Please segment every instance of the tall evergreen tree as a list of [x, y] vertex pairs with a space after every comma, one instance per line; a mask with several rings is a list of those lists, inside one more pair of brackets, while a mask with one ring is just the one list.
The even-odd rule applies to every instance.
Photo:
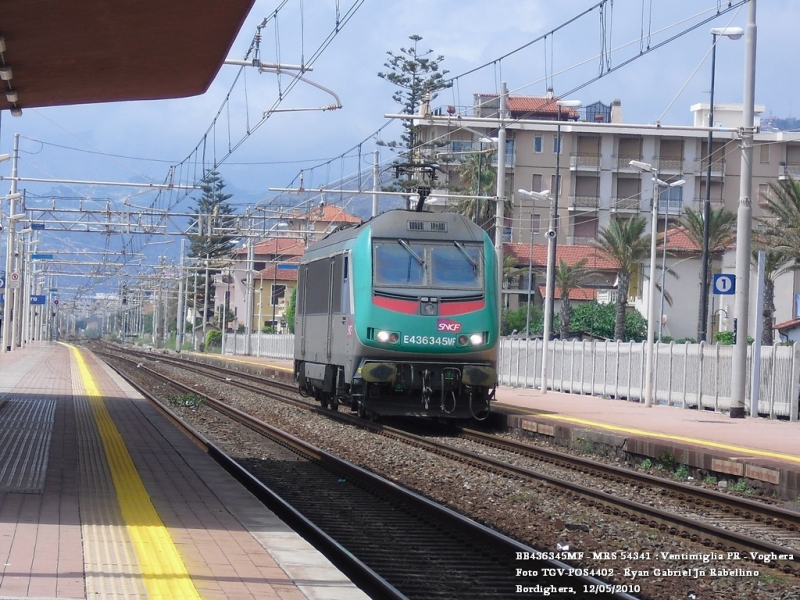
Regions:
[[[224, 193], [225, 183], [217, 171], [209, 170], [201, 181], [201, 196], [196, 201], [196, 206], [192, 209], [199, 217], [193, 221], [193, 227], [188, 236], [190, 241], [189, 256], [196, 259], [199, 266], [207, 266], [198, 272], [198, 277], [191, 280], [189, 285], [193, 287], [190, 300], [193, 307], [202, 313], [204, 306], [208, 305], [208, 312], [203, 316], [207, 320], [213, 313], [214, 287], [210, 284], [215, 274], [220, 273], [218, 258], [229, 255], [231, 244], [236, 237], [229, 232], [220, 230], [230, 229], [234, 223], [233, 207], [227, 202], [233, 195]], [[209, 301], [206, 303], [206, 288]]]
[[[439, 71], [439, 67], [445, 57], [441, 55], [432, 58], [433, 50], [422, 52], [418, 51], [418, 43], [423, 38], [418, 35], [412, 35], [408, 38], [413, 41], [413, 46], [400, 49], [400, 53], [387, 51], [389, 58], [384, 65], [388, 70], [377, 75], [398, 87], [392, 97], [395, 102], [401, 105], [403, 114], [415, 115], [427, 93], [431, 101], [435, 98], [438, 91], [452, 87], [452, 82], [445, 81], [444, 76], [449, 72], [445, 70]], [[409, 119], [404, 124], [405, 131], [402, 137], [405, 148], [409, 150], [409, 159], [413, 158], [413, 150], [418, 144], [416, 129]]]

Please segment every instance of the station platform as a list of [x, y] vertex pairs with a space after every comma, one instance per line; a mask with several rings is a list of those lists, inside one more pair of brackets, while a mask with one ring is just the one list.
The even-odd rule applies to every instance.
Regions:
[[55, 343], [41, 343], [0, 355], [0, 599], [120, 599], [124, 598], [242, 600], [360, 600], [368, 598], [323, 556], [260, 503], [214, 461], [169, 422], [167, 418], [89, 351]]
[[[587, 453], [602, 454], [634, 462], [649, 460], [652, 464], [675, 470], [682, 465], [697, 478], [715, 477], [721, 487], [736, 486], [751, 488], [800, 505], [800, 423], [754, 417], [733, 420], [729, 415], [709, 411], [657, 405], [646, 407], [641, 403], [583, 395], [533, 389], [498, 386], [493, 417], [499, 427], [515, 430]], [[228, 355], [203, 355], [230, 364], [268, 366], [274, 368], [274, 376], [289, 380], [292, 370], [292, 361]]]

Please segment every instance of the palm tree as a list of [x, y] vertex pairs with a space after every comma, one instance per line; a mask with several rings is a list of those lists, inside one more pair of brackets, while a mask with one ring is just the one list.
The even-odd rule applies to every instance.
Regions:
[[561, 299], [560, 308], [560, 335], [561, 339], [565, 339], [569, 336], [570, 314], [570, 302], [569, 295], [572, 290], [581, 286], [588, 278], [592, 273], [586, 269], [587, 259], [583, 259], [570, 266], [564, 259], [560, 259], [555, 274], [556, 288], [559, 290]]
[[624, 335], [628, 293], [630, 282], [634, 272], [638, 269], [641, 261], [650, 255], [649, 240], [644, 234], [647, 223], [643, 218], [636, 217], [628, 220], [614, 220], [609, 226], [602, 229], [598, 232], [598, 238], [591, 243], [608, 258], [617, 263], [617, 290], [616, 313], [614, 334], [616, 340], [623, 340]]
[[774, 285], [777, 278], [788, 272], [800, 270], [800, 237], [800, 182], [790, 177], [777, 183], [770, 183], [769, 192], [760, 196], [764, 207], [769, 216], [756, 218], [761, 228], [755, 235], [755, 245], [752, 258], [757, 263], [758, 250], [766, 251], [764, 301], [762, 316], [762, 344], [769, 345], [773, 342], [772, 322], [775, 310], [774, 301]]
[[[462, 162], [459, 172], [462, 184], [460, 191], [472, 196], [493, 196], [496, 189], [496, 173], [491, 164], [491, 154], [487, 153], [476, 152], [467, 155]], [[478, 224], [494, 239], [496, 207], [493, 200], [480, 200], [473, 198], [466, 198], [458, 201], [453, 210]], [[505, 214], [510, 216], [513, 212], [513, 203], [508, 197], [505, 202]]]
[[[461, 164], [459, 171], [463, 191], [471, 195], [491, 195], [496, 186], [496, 174], [490, 163], [489, 155], [477, 152], [465, 156]], [[476, 223], [487, 231], [491, 231], [494, 221], [494, 206], [488, 201], [471, 198], [460, 200], [455, 207], [455, 211], [463, 215]]]
[[761, 345], [773, 345], [773, 318], [775, 310], [774, 298], [775, 294], [775, 280], [782, 275], [793, 271], [800, 270], [800, 266], [796, 263], [794, 258], [788, 256], [785, 252], [772, 249], [771, 242], [759, 235], [756, 239], [755, 246], [751, 254], [751, 260], [753, 264], [758, 265], [758, 255], [760, 250], [765, 251], [765, 283], [763, 292], [762, 327]]
[[[727, 210], [723, 207], [717, 207], [710, 210], [708, 254], [706, 271], [709, 275], [707, 282], [701, 281], [701, 285], [706, 287], [705, 298], [709, 298], [708, 292], [710, 288], [712, 256], [717, 253], [721, 253], [735, 241], [737, 216], [731, 211]], [[690, 240], [699, 248], [703, 248], [704, 232], [704, 221], [702, 212], [687, 208], [686, 212], [681, 220], [681, 224]], [[708, 306], [704, 308], [702, 304], [704, 296], [701, 292], [697, 325], [697, 339], [701, 339], [701, 333], [705, 329], [702, 317], [703, 314], [707, 314]], [[702, 281], [702, 268], [701, 267], [700, 277]]]
[[768, 247], [775, 251], [783, 252], [788, 257], [800, 261], [800, 182], [790, 177], [777, 183], [770, 183], [769, 193], [762, 195], [763, 205], [770, 218], [756, 218], [756, 221], [763, 226], [763, 237], [768, 240]]

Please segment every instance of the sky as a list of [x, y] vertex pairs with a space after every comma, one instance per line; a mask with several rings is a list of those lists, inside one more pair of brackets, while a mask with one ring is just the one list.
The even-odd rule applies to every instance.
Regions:
[[[441, 65], [454, 85], [433, 101], [433, 106], [470, 106], [474, 93], [497, 93], [504, 81], [512, 95], [544, 95], [550, 86], [556, 95], [589, 103], [620, 99], [624, 122], [691, 125], [690, 105], [708, 101], [711, 75], [711, 27], [746, 26], [748, 4], [698, 25], [729, 5], [727, 0], [608, 0], [600, 11], [596, 0], [509, 0], [444, 2], [440, 0], [289, 0], [262, 29], [261, 61], [294, 64], [314, 60], [306, 78], [334, 93], [341, 100], [341, 110], [315, 110], [335, 102], [333, 94], [302, 82], [292, 85], [291, 75], [258, 74], [253, 70], [224, 65], [205, 95], [183, 99], [28, 109], [17, 119], [4, 112], [0, 124], [0, 153], [12, 152], [13, 134], [20, 134], [19, 176], [26, 177], [100, 181], [166, 181], [171, 166], [175, 166], [176, 181], [189, 182], [216, 158], [235, 209], [285, 202], [269, 187], [297, 187], [301, 170], [305, 187], [331, 186], [371, 166], [377, 141], [399, 140], [400, 124], [384, 116], [401, 111], [392, 99], [393, 85], [377, 76], [391, 53], [413, 44], [409, 35], [422, 36], [417, 49], [445, 57]], [[800, 2], [761, 0], [758, 5], [756, 103], [765, 105], [764, 115], [795, 116], [800, 109], [788, 67], [799, 45], [792, 25], [800, 21]], [[123, 207], [122, 197], [135, 195], [128, 203], [147, 207], [156, 195], [136, 189], [20, 181], [32, 203], [56, 196], [60, 206], [83, 207]], [[721, 39], [717, 49], [715, 96], [718, 103], [743, 101], [744, 40]], [[259, 24], [283, 3], [279, 0], [257, 0], [228, 54], [231, 59], [244, 59]], [[120, 241], [41, 234], [40, 251], [71, 244], [78, 248], [115, 247]], [[246, 128], [259, 122], [265, 109], [280, 108], [248, 135]], [[194, 204], [189, 198], [172, 209], [189, 213]], [[381, 161], [386, 166], [395, 156], [381, 146]], [[10, 162], [0, 164], [0, 176], [10, 175]], [[329, 37], [336, 25], [337, 6], [340, 26], [337, 35]], [[675, 35], [680, 37], [646, 53]]]

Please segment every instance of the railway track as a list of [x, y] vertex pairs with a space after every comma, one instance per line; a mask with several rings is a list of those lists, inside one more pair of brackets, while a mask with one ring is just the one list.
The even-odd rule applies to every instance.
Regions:
[[[770, 564], [787, 573], [800, 573], [800, 514], [765, 503], [618, 467], [473, 430], [461, 430], [459, 437], [472, 443], [502, 451], [507, 455], [502, 461], [478, 456], [476, 448], [459, 450], [455, 448], [451, 436], [434, 441], [427, 436], [417, 436], [392, 427], [362, 424], [386, 435], [401, 439], [433, 452], [489, 469], [506, 472], [510, 476], [542, 481], [560, 487], [580, 501], [608, 513], [639, 521], [655, 528], [702, 544], [717, 551], [743, 553], [757, 552], [759, 556], [773, 557]], [[213, 365], [193, 363], [191, 368], [198, 373], [232, 383], [230, 372]], [[252, 391], [265, 392], [263, 377], [237, 372], [238, 384]], [[269, 392], [276, 399], [318, 409], [316, 404]], [[615, 483], [615, 490], [624, 490], [623, 496], [609, 496], [608, 483]], [[541, 465], [547, 465], [558, 470], [555, 476], [542, 472]], [[293, 386], [272, 382], [277, 387], [285, 392], [294, 392]], [[186, 361], [169, 357], [169, 361], [186, 367]], [[792, 560], [776, 558], [791, 554]]]
[[[440, 455], [485, 470], [503, 474], [507, 477], [545, 483], [567, 503], [584, 505], [603, 514], [611, 514], [679, 538], [702, 544], [710, 556], [723, 556], [727, 553], [736, 553], [752, 567], [798, 575], [798, 514], [772, 505], [648, 475], [508, 440], [481, 432], [463, 431], [457, 439], [450, 437], [437, 440], [350, 417], [350, 421]], [[348, 419], [348, 415], [323, 411], [314, 403], [304, 404], [307, 408], [341, 419]], [[233, 385], [239, 374], [220, 372], [214, 376]], [[489, 447], [506, 455], [500, 459], [483, 457]], [[558, 469], [558, 475], [541, 473], [539, 464]], [[468, 446], [468, 450], [452, 447], [461, 444]], [[263, 378], [258, 389], [263, 392]]]
[[[263, 448], [241, 454], [237, 460], [247, 472], [236, 475], [249, 486], [257, 486], [257, 495], [267, 498], [271, 508], [301, 532], [314, 528], [312, 538], [318, 546], [331, 552], [333, 561], [355, 581], [377, 598], [518, 598], [521, 592], [549, 591], [550, 597], [580, 597], [589, 590], [599, 592], [599, 597], [635, 598], [621, 590], [639, 588], [638, 584], [617, 588], [587, 574], [579, 567], [541, 557], [536, 550], [489, 529], [378, 476], [302, 441], [209, 396], [204, 396], [203, 405], [269, 439], [279, 448], [269, 451], [265, 461]], [[169, 378], [146, 366], [136, 358], [116, 356], [112, 361], [124, 377], [131, 370], [152, 380], [158, 377], [170, 388], [188, 394], [199, 394], [195, 387]], [[202, 442], [215, 457], [223, 454], [204, 438]], [[254, 483], [256, 477], [273, 492], [266, 492]], [[120, 368], [120, 360], [128, 360], [128, 368]], [[297, 524], [295, 513], [301, 513], [304, 519]], [[378, 590], [384, 581], [388, 587]], [[168, 393], [162, 385], [161, 395]]]

